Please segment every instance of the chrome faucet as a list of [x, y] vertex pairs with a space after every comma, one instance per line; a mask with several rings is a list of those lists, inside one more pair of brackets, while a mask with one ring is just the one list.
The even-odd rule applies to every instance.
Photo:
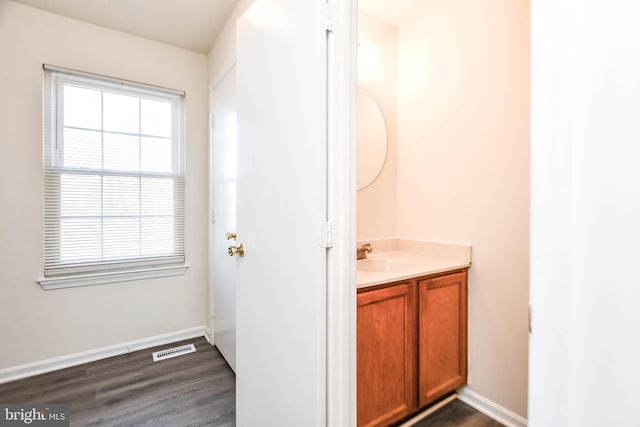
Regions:
[[357, 260], [366, 259], [367, 255], [367, 253], [372, 253], [373, 249], [370, 243], [366, 243], [361, 246], [363, 247], [357, 248]]

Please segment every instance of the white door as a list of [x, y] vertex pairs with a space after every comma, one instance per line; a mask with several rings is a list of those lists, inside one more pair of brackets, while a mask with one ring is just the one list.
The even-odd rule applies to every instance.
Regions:
[[214, 89], [211, 97], [212, 133], [210, 154], [211, 174], [210, 199], [213, 224], [211, 228], [210, 243], [210, 297], [211, 327], [214, 343], [232, 369], [235, 371], [236, 361], [236, 268], [234, 260], [227, 255], [226, 232], [235, 232], [236, 222], [236, 147], [237, 143], [236, 120], [235, 68], [232, 68]]
[[245, 247], [244, 257], [234, 256], [237, 263], [237, 356], [236, 397], [237, 425], [242, 426], [319, 426], [325, 424], [326, 363], [325, 359], [326, 249], [321, 246], [321, 226], [326, 216], [326, 35], [322, 19], [322, 1], [279, 0], [257, 0], [238, 21], [237, 84], [237, 116], [238, 130], [237, 235]]

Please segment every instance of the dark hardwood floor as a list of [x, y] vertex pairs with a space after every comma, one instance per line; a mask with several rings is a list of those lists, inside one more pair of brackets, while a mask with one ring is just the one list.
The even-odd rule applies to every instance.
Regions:
[[[203, 337], [111, 358], [0, 385], [0, 403], [57, 403], [69, 405], [71, 426], [209, 426], [235, 426], [235, 376], [218, 351], [207, 343]], [[197, 352], [153, 363], [151, 352], [194, 342]]]
[[431, 414], [425, 418], [412, 425], [412, 427], [504, 427], [503, 425], [484, 414], [476, 410], [458, 399], [455, 399], [441, 408]]
[[[0, 404], [27, 403], [68, 404], [70, 412], [70, 425], [79, 427], [100, 426], [150, 426], [154, 427], [209, 426], [235, 426], [235, 376], [215, 347], [210, 346], [203, 337], [98, 361], [0, 385]], [[501, 427], [501, 424], [456, 399], [417, 423], [412, 427]], [[151, 356], [152, 352], [194, 342], [197, 352], [154, 363]]]

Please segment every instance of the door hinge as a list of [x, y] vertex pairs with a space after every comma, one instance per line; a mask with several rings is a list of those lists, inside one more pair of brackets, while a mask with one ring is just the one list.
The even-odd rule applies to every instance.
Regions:
[[531, 304], [529, 304], [528, 311], [528, 325], [529, 333], [533, 332], [532, 331], [532, 308]]
[[325, 4], [325, 17], [324, 15], [325, 23], [325, 27], [326, 31], [331, 32], [333, 31], [333, 5], [331, 1], [327, 1]]
[[210, 128], [213, 129], [215, 128], [215, 116], [216, 115], [212, 114], [210, 116]]
[[321, 226], [320, 233], [320, 246], [324, 248], [332, 248], [334, 243], [333, 242], [333, 224], [330, 222], [323, 222]]

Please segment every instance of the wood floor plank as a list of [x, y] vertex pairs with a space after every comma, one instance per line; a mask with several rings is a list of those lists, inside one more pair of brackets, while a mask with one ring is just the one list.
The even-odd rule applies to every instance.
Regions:
[[503, 425], [484, 414], [476, 410], [458, 399], [457, 398], [423, 419], [412, 425], [412, 427], [504, 427]]
[[[70, 426], [112, 427], [117, 426], [235, 426], [235, 376], [215, 347], [211, 347], [203, 337], [150, 349], [135, 352], [0, 385], [0, 403], [61, 403], [70, 405]], [[153, 363], [151, 352], [192, 343], [196, 346], [197, 352]]]
[[[235, 426], [235, 376], [215, 347], [210, 346], [203, 337], [119, 356], [0, 385], [0, 403], [57, 403], [68, 404], [70, 409], [70, 425], [80, 427], [116, 427], [147, 426], [151, 427], [212, 426], [228, 427]], [[501, 427], [501, 424], [456, 399], [413, 426], [415, 427]], [[151, 352], [194, 342], [197, 352], [154, 363], [151, 356]]]

